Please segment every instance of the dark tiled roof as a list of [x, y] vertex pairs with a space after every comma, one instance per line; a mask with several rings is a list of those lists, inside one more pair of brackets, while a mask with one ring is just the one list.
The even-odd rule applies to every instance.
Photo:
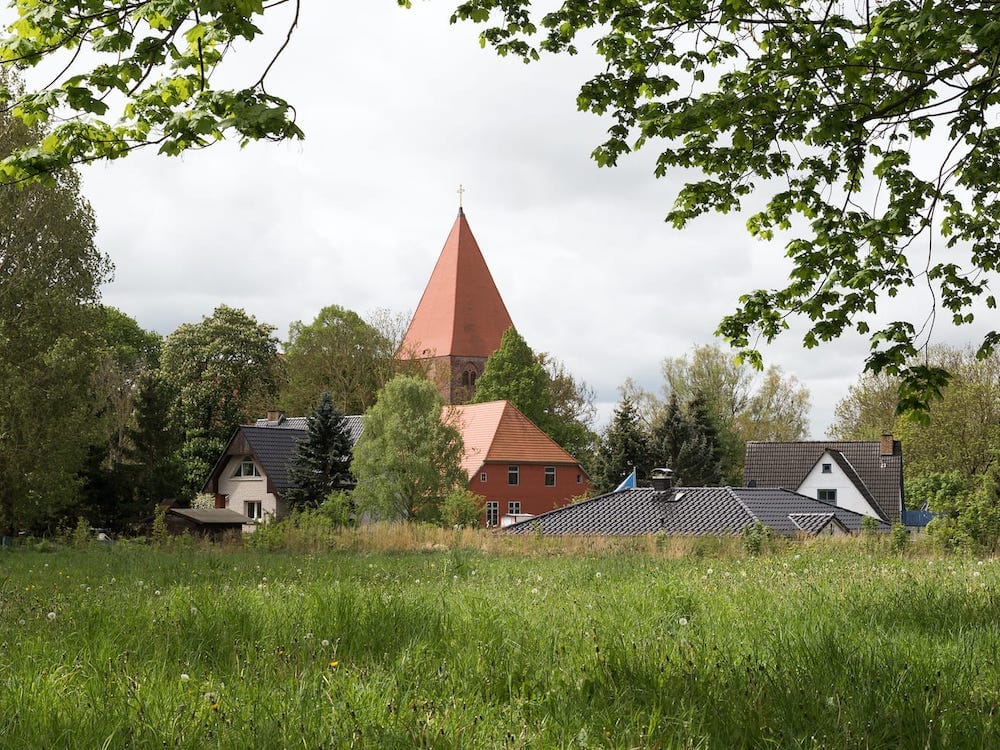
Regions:
[[[852, 532], [860, 532], [864, 515], [784, 489], [766, 488], [735, 488], [734, 491], [747, 506], [756, 518], [776, 532], [784, 534], [794, 534], [800, 530], [789, 516], [794, 515], [820, 513], [833, 513], [846, 529]], [[880, 521], [878, 528], [883, 531], [889, 531], [889, 525]]]
[[271, 483], [274, 490], [280, 494], [291, 486], [288, 476], [288, 469], [295, 454], [298, 442], [306, 439], [307, 435], [306, 431], [291, 428], [279, 429], [244, 426], [238, 429], [246, 439], [256, 460]]
[[[778, 534], [815, 533], [803, 528], [804, 516], [822, 515], [826, 520], [816, 530], [821, 530], [833, 517], [851, 532], [861, 531], [862, 515], [784, 489], [711, 487], [707, 488], [679, 488], [662, 492], [647, 488], [621, 490], [557, 509], [505, 528], [508, 533], [529, 533], [537, 530], [549, 534], [639, 535], [661, 532], [680, 535], [725, 535], [738, 534], [758, 520]], [[888, 531], [889, 525], [880, 522], [879, 530]]]
[[902, 504], [902, 457], [899, 442], [895, 440], [892, 455], [881, 455], [880, 441], [831, 441], [763, 442], [751, 441], [746, 444], [746, 457], [744, 475], [744, 484], [754, 483], [759, 487], [780, 487], [794, 491], [799, 487], [824, 452], [829, 451], [843, 468], [843, 462], [835, 456], [838, 451], [868, 491], [876, 511], [880, 511], [884, 518], [890, 521], [899, 521]]
[[[307, 430], [307, 417], [284, 417], [278, 421], [269, 421], [266, 419], [257, 419], [253, 426], [274, 429], [280, 429]], [[346, 415], [345, 419], [347, 422], [352, 444], [356, 444], [363, 430], [362, 419], [362, 415]]]
[[831, 512], [825, 513], [793, 513], [788, 515], [795, 526], [807, 533], [812, 534], [819, 533], [832, 520], [836, 518], [835, 514]]

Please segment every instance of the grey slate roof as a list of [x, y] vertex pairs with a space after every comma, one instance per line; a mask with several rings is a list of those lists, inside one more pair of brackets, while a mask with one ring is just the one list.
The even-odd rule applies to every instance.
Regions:
[[[266, 419], [257, 419], [253, 426], [274, 429], [286, 429], [301, 430], [305, 431], [307, 428], [307, 417], [283, 417], [277, 421], [270, 421]], [[347, 422], [352, 444], [356, 444], [363, 430], [361, 415], [346, 415], [345, 418]]]
[[835, 514], [829, 512], [827, 513], [795, 513], [789, 514], [789, 517], [795, 525], [804, 532], [811, 534], [816, 534], [823, 530], [828, 524], [836, 518]]
[[892, 455], [881, 455], [880, 442], [876, 441], [824, 441], [768, 442], [751, 441], [746, 444], [744, 484], [754, 483], [759, 487], [781, 487], [793, 491], [797, 489], [825, 451], [829, 451], [842, 469], [847, 464], [854, 472], [844, 471], [853, 479], [855, 475], [867, 491], [866, 499], [890, 522], [898, 521], [903, 507], [902, 453], [899, 441], [894, 441]]
[[[642, 488], [621, 490], [563, 507], [507, 527], [506, 533], [588, 534], [611, 535], [640, 535], [661, 532], [680, 535], [732, 535], [741, 533], [758, 520], [778, 534], [816, 533], [834, 520], [853, 533], [859, 533], [864, 516], [784, 489], [760, 488], [709, 487], [705, 488], [680, 488], [664, 491]], [[879, 531], [889, 531], [889, 524], [879, 523]], [[822, 515], [823, 519], [805, 518]]]
[[307, 430], [290, 428], [282, 429], [274, 429], [251, 426], [243, 426], [237, 429], [246, 438], [255, 459], [260, 465], [275, 491], [280, 494], [292, 486], [288, 476], [288, 469], [295, 454], [298, 442], [307, 439]]

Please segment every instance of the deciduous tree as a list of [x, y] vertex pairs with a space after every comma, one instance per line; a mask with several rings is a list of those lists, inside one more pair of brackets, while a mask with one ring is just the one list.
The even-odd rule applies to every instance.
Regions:
[[702, 399], [706, 410], [715, 427], [721, 452], [723, 479], [729, 484], [741, 483], [745, 443], [750, 440], [798, 440], [806, 436], [808, 421], [809, 391], [794, 377], [784, 376], [780, 368], [773, 366], [760, 376], [746, 363], [738, 363], [731, 354], [716, 345], [702, 345], [694, 348], [690, 355], [665, 359], [663, 365], [664, 391], [668, 398], [676, 393], [681, 404], [688, 404], [696, 398]]
[[898, 397], [893, 380], [863, 376], [837, 408], [838, 420], [834, 427], [840, 435], [874, 438], [881, 432], [891, 432], [902, 441], [907, 471], [917, 473], [957, 471], [969, 479], [983, 475], [995, 461], [1000, 444], [1000, 353], [978, 360], [973, 350], [939, 346], [929, 352], [929, 362], [952, 373], [952, 380], [942, 391], [940, 399], [932, 404], [925, 420], [890, 415]]
[[449, 493], [468, 484], [468, 478], [460, 464], [463, 452], [463, 444], [460, 432], [442, 416], [442, 401], [433, 384], [423, 378], [399, 374], [381, 390], [376, 403], [363, 416], [363, 432], [355, 448], [351, 470], [357, 481], [354, 496], [358, 513], [385, 520], [439, 520], [441, 504]]
[[161, 356], [161, 374], [165, 382], [177, 395], [170, 417], [174, 426], [185, 438], [181, 451], [185, 467], [185, 490], [192, 494], [200, 489], [209, 470], [224, 448], [226, 442], [238, 425], [267, 410], [276, 397], [282, 370], [272, 326], [258, 322], [244, 311], [223, 305], [197, 324], [183, 324], [166, 338]]
[[[525, 0], [466, 0], [453, 17], [487, 24], [480, 39], [500, 52], [536, 61], [542, 53], [573, 54], [580, 39], [590, 41], [601, 59], [597, 74], [580, 88], [578, 107], [612, 118], [608, 139], [593, 152], [599, 165], [613, 165], [627, 152], [652, 144], [660, 150], [655, 173], [661, 177], [680, 169], [698, 175], [681, 188], [667, 219], [679, 229], [706, 212], [740, 210], [759, 189], [764, 206], [747, 219], [750, 234], [769, 241], [780, 236], [792, 265], [787, 285], [744, 294], [735, 313], [723, 319], [719, 331], [754, 364], [762, 362], [755, 341], [769, 341], [787, 329], [790, 315], [809, 321], [802, 342], [809, 348], [854, 329], [872, 342], [867, 368], [900, 377], [902, 408], [925, 408], [948, 378], [945, 371], [913, 359], [926, 344], [938, 309], [957, 323], [971, 323], [977, 298], [994, 307], [987, 285], [1000, 264], [1000, 209], [994, 197], [1000, 138], [996, 115], [1000, 102], [1000, 71], [993, 62], [1000, 37], [991, 8], [978, 0], [894, 1], [858, 4], [811, 1], [654, 0], [649, 2], [566, 0], [553, 6]], [[884, 300], [919, 282], [934, 293], [924, 320], [879, 318]], [[996, 330], [984, 336], [977, 353], [989, 355], [1000, 338]]]
[[[98, 439], [99, 432], [94, 413], [97, 407], [92, 374], [98, 361], [93, 305], [98, 301], [100, 284], [110, 276], [110, 263], [94, 244], [96, 225], [89, 205], [80, 193], [78, 177], [71, 169], [53, 173], [49, 182], [19, 188], [0, 184], [0, 460], [0, 534], [10, 534], [21, 528], [45, 529], [78, 500], [78, 472], [83, 469], [89, 446]], [[35, 148], [47, 135], [37, 126], [27, 127], [0, 108], [0, 158], [22, 148]], [[0, 88], [16, 85], [6, 71], [0, 67]]]
[[287, 380], [281, 391], [281, 404], [288, 413], [303, 414], [311, 410], [322, 393], [328, 392], [335, 407], [343, 414], [360, 414], [375, 402], [377, 392], [392, 377], [395, 349], [394, 343], [379, 330], [354, 312], [333, 304], [322, 309], [313, 322], [307, 325], [297, 321], [291, 324], [285, 350]]
[[[1000, 39], [991, 8], [978, 0], [895, 1], [858, 4], [761, 0], [654, 0], [640, 4], [623, 0], [567, 0], [555, 5], [528, 0], [466, 0], [452, 18], [486, 24], [480, 40], [503, 54], [536, 61], [542, 54], [574, 54], [580, 38], [591, 41], [600, 59], [597, 73], [579, 90], [578, 107], [612, 119], [608, 139], [593, 152], [599, 165], [615, 165], [624, 154], [652, 143], [660, 150], [655, 171], [659, 178], [683, 169], [692, 179], [681, 188], [667, 219], [679, 229], [705, 213], [737, 211], [760, 188], [763, 205], [746, 222], [751, 235], [767, 240], [781, 239], [792, 265], [787, 285], [747, 293], [718, 329], [753, 364], [762, 364], [756, 341], [770, 341], [787, 329], [790, 315], [809, 321], [802, 343], [811, 348], [853, 329], [871, 340], [867, 369], [900, 377], [902, 408], [925, 408], [947, 381], [948, 372], [917, 361], [939, 309], [958, 324], [972, 323], [976, 301], [996, 306], [986, 284], [1000, 265], [1000, 212], [994, 199], [1000, 135], [994, 119], [1000, 102], [1000, 72], [992, 62]], [[214, 88], [210, 74], [234, 50], [259, 36], [262, 17], [288, 10], [288, 34], [275, 44], [274, 59], [284, 50], [298, 21], [299, 2], [215, 4], [188, 0], [83, 6], [75, 0], [16, 3], [17, 18], [0, 41], [0, 63], [27, 66], [61, 55], [69, 62], [50, 86], [35, 92], [0, 96], [27, 124], [60, 120], [39, 148], [21, 148], [0, 163], [0, 181], [22, 180], [76, 162], [118, 157], [151, 142], [170, 155], [211, 143], [232, 132], [241, 139], [302, 137], [289, 104], [265, 88], [270, 62], [231, 89]], [[879, 318], [883, 301], [919, 281], [934, 294], [925, 320]], [[988, 356], [1000, 339], [996, 330], [985, 333], [977, 353]]]

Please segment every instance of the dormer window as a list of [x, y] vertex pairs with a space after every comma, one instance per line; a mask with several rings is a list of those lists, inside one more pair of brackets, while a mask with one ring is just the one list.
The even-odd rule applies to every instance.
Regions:
[[244, 457], [239, 464], [232, 476], [244, 478], [257, 477], [261, 476], [257, 467], [251, 457]]
[[832, 474], [832, 463], [823, 463], [821, 469], [821, 473], [826, 474]]

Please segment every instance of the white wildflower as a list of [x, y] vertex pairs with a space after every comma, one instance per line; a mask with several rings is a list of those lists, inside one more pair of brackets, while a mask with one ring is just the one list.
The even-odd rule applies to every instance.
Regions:
[[683, 617], [680, 617], [678, 621], [681, 626], [687, 626], [688, 622], [687, 618]]
[[47, 619], [50, 621], [54, 621], [57, 617], [56, 612], [52, 611], [49, 611], [47, 615]]
[[189, 681], [190, 677], [187, 673], [183, 673], [180, 676], [180, 680], [183, 682]]

